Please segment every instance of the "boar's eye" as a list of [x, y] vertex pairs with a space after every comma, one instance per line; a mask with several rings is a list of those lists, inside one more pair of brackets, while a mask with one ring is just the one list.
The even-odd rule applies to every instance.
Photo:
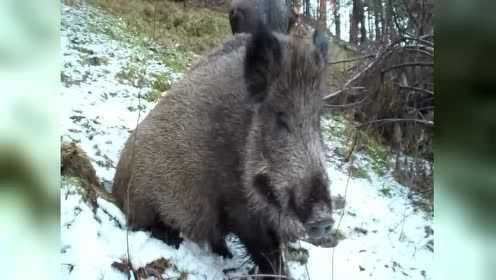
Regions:
[[289, 128], [287, 115], [283, 112], [277, 112], [276, 119], [277, 124], [279, 128], [286, 130], [288, 132], [290, 132], [290, 128]]

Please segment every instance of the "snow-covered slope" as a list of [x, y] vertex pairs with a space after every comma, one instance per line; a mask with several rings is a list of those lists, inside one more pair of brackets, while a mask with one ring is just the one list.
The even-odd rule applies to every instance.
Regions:
[[[328, 118], [323, 121], [323, 125], [329, 147], [327, 168], [331, 183], [331, 191], [333, 195], [341, 195], [346, 197], [346, 204], [344, 209], [336, 211], [335, 218], [338, 222], [338, 227], [345, 237], [334, 249], [321, 248], [302, 242], [302, 246], [309, 250], [310, 256], [306, 271], [294, 271], [300, 275], [309, 275], [311, 279], [432, 279], [433, 259], [433, 240], [432, 215], [424, 212], [413, 205], [410, 198], [415, 195], [405, 187], [397, 183], [389, 170], [378, 170], [377, 163], [378, 159], [366, 153], [354, 153], [352, 162], [345, 164], [337, 151], [349, 146], [343, 138], [344, 132], [344, 123], [338, 120]], [[348, 172], [350, 165], [361, 170], [360, 176], [354, 175], [350, 177]]]
[[[108, 185], [112, 179], [120, 150], [138, 119], [138, 107], [141, 111], [140, 120], [152, 109], [155, 103], [144, 97], [154, 92], [159, 77], [166, 77], [165, 83], [172, 83], [182, 75], [166, 65], [152, 44], [137, 40], [126, 32], [123, 21], [85, 4], [80, 7], [62, 6], [62, 25], [61, 38], [64, 64], [61, 76], [63, 83], [61, 98], [63, 106], [61, 118], [63, 141], [78, 141], [90, 157], [99, 177]], [[332, 194], [346, 196], [346, 207], [334, 213], [345, 238], [333, 249], [317, 247], [302, 241], [292, 246], [306, 248], [310, 254], [306, 266], [293, 261], [289, 264], [292, 276], [297, 279], [399, 279], [431, 279], [433, 258], [432, 245], [432, 217], [411, 205], [408, 190], [394, 181], [389, 171], [378, 172], [374, 158], [365, 153], [356, 153], [352, 163], [344, 163], [338, 151], [347, 146], [343, 137], [344, 122], [337, 117], [326, 117], [323, 123], [328, 149], [328, 169]], [[150, 236], [149, 232], [130, 232], [127, 240], [124, 215], [116, 206], [99, 198], [96, 213], [85, 203], [73, 180], [63, 179], [61, 194], [61, 261], [63, 279], [127, 279], [127, 275], [112, 267], [112, 262], [121, 262], [126, 259], [128, 247], [132, 265], [137, 269], [161, 258], [169, 261], [164, 276], [186, 279], [221, 279], [247, 273], [252, 266], [235, 237], [229, 237], [229, 246], [234, 255], [233, 259], [225, 260], [200, 245], [185, 240], [177, 250]], [[349, 164], [361, 169], [361, 176], [348, 176]]]

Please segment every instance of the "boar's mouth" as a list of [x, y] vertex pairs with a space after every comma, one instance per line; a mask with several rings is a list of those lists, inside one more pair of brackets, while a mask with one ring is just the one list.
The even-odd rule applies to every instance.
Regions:
[[305, 241], [317, 246], [325, 248], [333, 248], [337, 246], [339, 242], [338, 234], [335, 231], [328, 236], [324, 238], [313, 238], [309, 237], [303, 241]]
[[[296, 202], [296, 197], [294, 190], [287, 190], [289, 199], [287, 206], [283, 212], [283, 205], [269, 175], [265, 173], [259, 173], [253, 177], [253, 186], [255, 191], [264, 199], [267, 204], [272, 206], [277, 209], [279, 214], [273, 221], [278, 223], [282, 231], [289, 230], [285, 236], [291, 236], [290, 240], [304, 238], [304, 240], [318, 246], [327, 247], [335, 247], [337, 244], [337, 240], [332, 233], [331, 229], [334, 223], [330, 211], [318, 211], [314, 204], [309, 201], [305, 201], [303, 205], [298, 206]], [[303, 231], [298, 230], [297, 224], [300, 224]], [[272, 210], [265, 213], [272, 217]], [[313, 198], [310, 201], [315, 202]], [[323, 201], [327, 201], [324, 197]]]

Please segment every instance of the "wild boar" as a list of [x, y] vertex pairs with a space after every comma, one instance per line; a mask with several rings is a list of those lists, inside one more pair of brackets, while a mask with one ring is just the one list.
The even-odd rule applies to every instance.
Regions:
[[130, 136], [121, 154], [113, 184], [113, 194], [126, 215], [130, 229], [150, 229], [153, 234], [176, 246], [180, 243], [179, 233], [195, 242], [206, 242], [213, 251], [223, 256], [231, 256], [224, 240], [226, 234], [233, 233], [237, 235], [262, 273], [280, 273], [280, 242], [294, 241], [307, 234], [314, 239], [329, 236], [333, 222], [328, 178], [326, 174], [320, 125], [320, 113], [325, 92], [327, 41], [321, 33], [315, 33], [312, 40], [302, 40], [270, 31], [260, 23], [253, 35], [240, 34], [233, 37], [242, 46], [221, 51], [195, 67], [164, 96]]
[[229, 18], [231, 29], [233, 34], [240, 33], [251, 33], [255, 31], [257, 26], [257, 22], [261, 21], [272, 31], [278, 32], [286, 34], [289, 32], [291, 18], [293, 15], [286, 3], [285, 0], [232, 0], [229, 12]]

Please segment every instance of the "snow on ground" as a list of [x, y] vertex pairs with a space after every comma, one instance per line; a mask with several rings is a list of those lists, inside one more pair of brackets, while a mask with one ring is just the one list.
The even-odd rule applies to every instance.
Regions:
[[[346, 197], [346, 208], [336, 211], [335, 218], [345, 237], [334, 249], [321, 248], [301, 241], [301, 246], [309, 250], [308, 273], [300, 268], [296, 269], [293, 274], [305, 279], [309, 273], [311, 279], [329, 279], [332, 274], [333, 280], [344, 279], [433, 279], [433, 239], [432, 216], [414, 207], [408, 197], [413, 195], [407, 188], [395, 182], [389, 170], [379, 176], [372, 168], [373, 161], [368, 155], [358, 153], [354, 159], [353, 166], [359, 166], [366, 171], [366, 178], [350, 178], [349, 183], [347, 172], [349, 165], [340, 163], [340, 158], [331, 153], [327, 169], [331, 182], [331, 191], [333, 195], [341, 195]], [[343, 124], [327, 118], [322, 124], [335, 130], [333, 136], [328, 138], [327, 144], [335, 148], [344, 147], [342, 139], [338, 140], [336, 135], [342, 137], [343, 133], [335, 133], [343, 129]]]
[[[78, 141], [90, 157], [99, 177], [108, 185], [112, 179], [120, 150], [137, 121], [139, 104], [142, 111], [141, 120], [155, 104], [142, 98], [138, 101], [137, 95], [145, 96], [153, 91], [153, 81], [158, 76], [165, 76], [170, 83], [181, 78], [181, 74], [164, 64], [152, 45], [136, 42], [132, 36], [125, 32], [123, 22], [90, 6], [84, 4], [80, 7], [62, 6], [62, 23], [61, 38], [64, 66], [61, 76], [64, 85], [61, 94], [63, 109], [61, 116], [63, 141]], [[310, 251], [307, 265], [290, 262], [290, 271], [295, 279], [386, 279], [432, 279], [433, 267], [433, 246], [432, 217], [410, 204], [408, 190], [394, 181], [390, 171], [378, 172], [376, 159], [365, 153], [355, 153], [352, 164], [362, 170], [362, 176], [352, 176], [348, 182], [348, 163], [343, 163], [339, 150], [347, 146], [343, 138], [344, 122], [338, 118], [325, 118], [323, 122], [326, 139], [329, 174], [332, 194], [346, 196], [345, 210], [336, 210], [335, 218], [345, 238], [333, 249], [317, 247], [302, 241], [292, 246], [300, 246]], [[111, 267], [112, 263], [126, 258], [128, 243], [132, 266], [138, 268], [163, 257], [173, 264], [165, 273], [167, 277], [186, 276], [190, 279], [218, 279], [245, 273], [251, 268], [251, 264], [244, 255], [244, 251], [233, 236], [229, 238], [229, 246], [234, 255], [233, 259], [225, 260], [211, 252], [203, 246], [185, 240], [177, 250], [150, 236], [149, 232], [130, 232], [126, 243], [125, 219], [121, 211], [111, 203], [99, 198], [96, 213], [86, 204], [71, 180], [63, 179], [61, 194], [61, 258], [63, 279], [127, 279], [126, 275]]]
[[[63, 53], [63, 69], [61, 76], [64, 86], [62, 92], [62, 125], [63, 133], [66, 138], [80, 141], [82, 147], [100, 168], [97, 168], [97, 175], [104, 180], [111, 181], [118, 156], [119, 148], [123, 146], [130, 130], [135, 128], [138, 116], [138, 108], [142, 110], [141, 119], [150, 111], [154, 104], [144, 98], [153, 91], [153, 82], [159, 77], [166, 77], [165, 82], [172, 82], [183, 76], [163, 64], [159, 57], [153, 50], [159, 47], [146, 47], [124, 31], [124, 23], [90, 6], [86, 6], [83, 1], [83, 6], [78, 8], [62, 5], [61, 46]], [[138, 93], [142, 98], [138, 100]]]

